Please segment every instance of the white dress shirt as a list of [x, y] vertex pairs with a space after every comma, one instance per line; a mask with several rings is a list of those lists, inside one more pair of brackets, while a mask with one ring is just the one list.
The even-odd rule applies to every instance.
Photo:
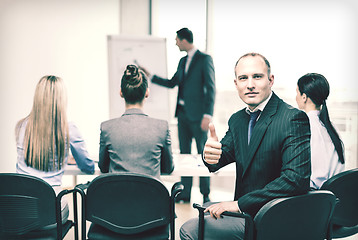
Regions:
[[197, 50], [197, 48], [193, 47], [193, 48], [187, 51], [187, 58], [185, 68], [185, 74], [187, 73], [191, 62], [193, 57]]
[[272, 91], [271, 92], [268, 98], [258, 105], [254, 110], [250, 110], [248, 106], [245, 109], [246, 113], [249, 115], [251, 115], [249, 114], [260, 110], [261, 112], [256, 120], [256, 123], [260, 117], [262, 112], [271, 98], [273, 94]]
[[337, 152], [324, 124], [320, 121], [319, 117], [320, 111], [315, 110], [307, 113], [307, 115], [309, 118], [311, 133], [311, 160], [312, 172], [311, 176], [310, 187], [315, 189], [319, 189], [325, 181], [344, 170], [344, 165], [339, 160]]

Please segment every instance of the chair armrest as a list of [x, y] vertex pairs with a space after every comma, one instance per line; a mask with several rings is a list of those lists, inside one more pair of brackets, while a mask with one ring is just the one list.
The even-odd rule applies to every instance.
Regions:
[[[249, 239], [247, 240], [253, 239], [254, 227], [253, 218], [249, 214], [242, 212], [243, 213], [226, 211], [221, 214], [223, 216], [227, 216], [246, 219], [245, 220], [245, 235], [244, 240]], [[192, 208], [196, 208], [199, 212], [199, 235], [198, 239], [204, 239], [204, 212], [205, 208], [198, 204], [194, 203]]]
[[75, 192], [77, 189], [77, 192], [84, 192], [88, 187], [90, 183], [90, 181], [89, 181], [85, 184], [80, 184], [76, 185], [74, 189], [75, 189]]
[[91, 182], [89, 181], [85, 184], [79, 184], [75, 186], [74, 191], [79, 193], [81, 197], [83, 203], [84, 203], [85, 195], [86, 195], [85, 191], [88, 187]]
[[176, 216], [175, 211], [175, 200], [178, 195], [178, 194], [182, 192], [184, 188], [183, 184], [181, 182], [177, 182], [172, 186], [171, 191], [170, 201], [171, 213], [171, 217], [170, 222], [171, 220], [170, 229], [170, 239], [174, 239], [175, 237], [175, 220]]
[[171, 196], [174, 200], [176, 198], [178, 194], [182, 192], [184, 188], [183, 184], [180, 182], [176, 182], [172, 187], [171, 192]]
[[72, 189], [65, 189], [61, 191], [57, 196], [57, 198], [59, 198], [61, 200], [63, 196], [74, 192], [76, 190]]
[[86, 201], [85, 198], [86, 194], [85, 192], [91, 182], [89, 181], [85, 184], [80, 184], [76, 185], [74, 189], [76, 193], [79, 193], [81, 197], [82, 208], [81, 213], [81, 233], [82, 239], [86, 239], [86, 231], [87, 233], [86, 224], [86, 219], [85, 202]]
[[[242, 218], [248, 219], [248, 218], [252, 219], [252, 218], [249, 214], [245, 213], [233, 212], [226, 211], [221, 214], [224, 216], [229, 216], [233, 217]], [[194, 208], [198, 209], [198, 211], [203, 211], [207, 208], [205, 208], [198, 204], [194, 203], [193, 205], [193, 209]]]

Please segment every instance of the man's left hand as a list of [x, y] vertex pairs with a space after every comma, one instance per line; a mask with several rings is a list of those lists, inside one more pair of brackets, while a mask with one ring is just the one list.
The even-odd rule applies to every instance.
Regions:
[[233, 212], [240, 212], [240, 210], [238, 206], [238, 202], [236, 201], [231, 201], [229, 202], [222, 202], [210, 205], [210, 206], [206, 208], [204, 212], [210, 212], [211, 217], [215, 218], [216, 219], [221, 218], [221, 214], [226, 211]]

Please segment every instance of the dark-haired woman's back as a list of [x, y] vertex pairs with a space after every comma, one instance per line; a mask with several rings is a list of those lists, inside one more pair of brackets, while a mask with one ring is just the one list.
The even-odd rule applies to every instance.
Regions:
[[330, 92], [330, 87], [328, 81], [323, 75], [315, 73], [308, 73], [300, 78], [297, 83], [296, 96], [296, 101], [299, 108], [305, 111], [309, 118], [311, 133], [311, 166], [312, 172], [310, 185], [312, 189], [319, 189], [325, 181], [344, 170], [344, 151], [343, 144], [336, 130], [330, 120], [326, 101]]
[[150, 175], [160, 179], [160, 173], [171, 173], [174, 167], [172, 157], [171, 146], [171, 142], [168, 125], [167, 121], [152, 118], [145, 114], [139, 109], [134, 108], [127, 109], [121, 117], [104, 122], [101, 125], [99, 166], [102, 172], [129, 172], [140, 173]]
[[151, 118], [142, 111], [145, 100], [149, 95], [148, 82], [147, 76], [136, 65], [128, 65], [122, 77], [121, 84], [120, 94], [125, 100], [125, 113], [119, 118], [106, 121], [101, 124], [99, 159], [99, 167], [103, 173], [112, 172], [131, 172], [145, 174], [153, 176], [159, 179], [161, 173], [171, 173], [174, 168], [171, 145], [171, 140], [167, 121]]
[[306, 113], [309, 118], [311, 133], [311, 164], [312, 168], [311, 181], [310, 186], [315, 189], [319, 189], [325, 181], [338, 173], [342, 172], [344, 169], [344, 165], [338, 159], [338, 155], [334, 145], [324, 125], [319, 118], [320, 111], [314, 110]]

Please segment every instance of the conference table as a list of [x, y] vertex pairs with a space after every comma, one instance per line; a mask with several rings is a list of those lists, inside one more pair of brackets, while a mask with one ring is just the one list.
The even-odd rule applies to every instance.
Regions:
[[[207, 168], [204, 164], [201, 158], [201, 155], [193, 154], [173, 154], [174, 168], [173, 172], [170, 174], [162, 174], [162, 176], [236, 176], [235, 168], [235, 164], [233, 163], [226, 166], [214, 173], [210, 173]], [[87, 175], [84, 173], [75, 165], [66, 165], [64, 175], [72, 175], [74, 184], [77, 184], [77, 176], [82, 175]], [[94, 175], [101, 175], [100, 169], [98, 167], [98, 160], [95, 159], [95, 170]]]

